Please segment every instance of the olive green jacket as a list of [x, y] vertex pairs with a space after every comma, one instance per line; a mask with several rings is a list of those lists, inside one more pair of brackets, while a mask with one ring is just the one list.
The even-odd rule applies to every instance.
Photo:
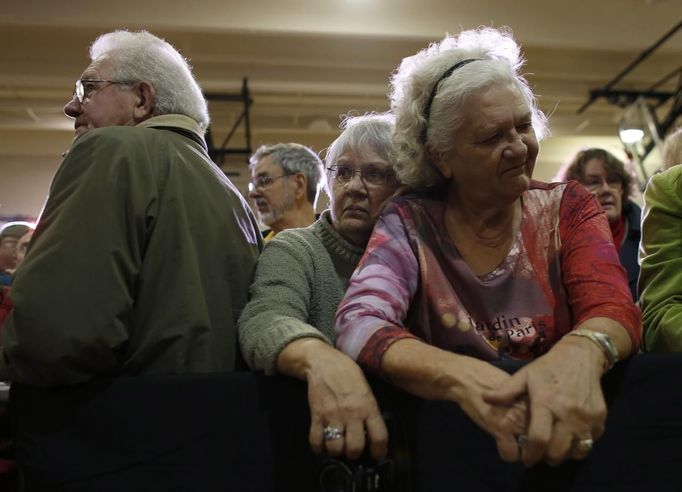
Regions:
[[183, 115], [168, 115], [152, 118], [135, 127], [119, 126], [92, 130], [76, 140], [56, 174], [28, 254], [16, 274], [10, 294], [14, 307], [3, 327], [0, 360], [0, 379], [44, 386], [68, 384], [121, 375], [199, 373], [234, 370], [239, 362], [236, 322], [247, 299], [247, 291], [262, 244], [256, 221], [244, 199], [216, 165], [211, 162], [195, 121]]
[[644, 327], [644, 350], [654, 352], [682, 352], [682, 166], [676, 166], [666, 171], [652, 177], [647, 187], [644, 197], [642, 232], [642, 240], [640, 248], [640, 259], [641, 267], [638, 287]]

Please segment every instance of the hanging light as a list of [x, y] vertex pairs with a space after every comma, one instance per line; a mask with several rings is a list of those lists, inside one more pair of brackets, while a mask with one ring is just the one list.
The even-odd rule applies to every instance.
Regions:
[[631, 156], [639, 171], [638, 176], [640, 183], [645, 184], [654, 168], [652, 165], [645, 166], [644, 160], [651, 149], [662, 145], [656, 115], [652, 108], [647, 103], [641, 95], [626, 110], [618, 125], [618, 133], [627, 153]]
[[619, 130], [619, 134], [621, 141], [625, 144], [632, 144], [637, 142], [641, 140], [644, 136], [644, 131], [639, 128], [623, 128]]
[[636, 143], [643, 139], [647, 125], [646, 119], [642, 113], [642, 109], [641, 104], [644, 102], [639, 99], [625, 111], [625, 112], [618, 126], [619, 137], [624, 145], [631, 145]]

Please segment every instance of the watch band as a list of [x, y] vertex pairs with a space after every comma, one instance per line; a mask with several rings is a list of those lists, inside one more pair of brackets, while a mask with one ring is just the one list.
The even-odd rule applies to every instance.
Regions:
[[610, 336], [604, 333], [594, 331], [581, 328], [579, 328], [566, 334], [565, 336], [577, 336], [587, 338], [597, 345], [604, 353], [606, 360], [604, 371], [605, 372], [612, 368], [619, 359], [619, 354], [617, 349], [613, 343]]

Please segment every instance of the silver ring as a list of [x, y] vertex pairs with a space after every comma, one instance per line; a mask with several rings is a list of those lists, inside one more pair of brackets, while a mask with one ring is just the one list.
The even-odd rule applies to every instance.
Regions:
[[576, 450], [581, 453], [588, 453], [593, 448], [594, 442], [592, 438], [586, 438], [584, 439], [576, 440], [573, 444]]
[[343, 430], [338, 428], [327, 425], [323, 430], [323, 437], [325, 441], [329, 441], [339, 439], [344, 437]]
[[524, 434], [520, 434], [522, 435], [518, 435], [516, 439], [519, 449], [524, 450], [526, 447], [528, 440], [528, 436]]

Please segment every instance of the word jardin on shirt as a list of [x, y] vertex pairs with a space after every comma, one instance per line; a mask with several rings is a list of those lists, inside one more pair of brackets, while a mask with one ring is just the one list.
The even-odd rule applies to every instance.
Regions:
[[537, 343], [538, 339], [544, 339], [546, 335], [547, 324], [544, 319], [535, 320], [527, 317], [507, 317], [503, 314], [496, 317], [493, 322], [479, 321], [469, 317], [469, 324], [478, 332], [484, 334], [489, 341], [494, 342], [508, 341], [514, 344], [530, 345]]

